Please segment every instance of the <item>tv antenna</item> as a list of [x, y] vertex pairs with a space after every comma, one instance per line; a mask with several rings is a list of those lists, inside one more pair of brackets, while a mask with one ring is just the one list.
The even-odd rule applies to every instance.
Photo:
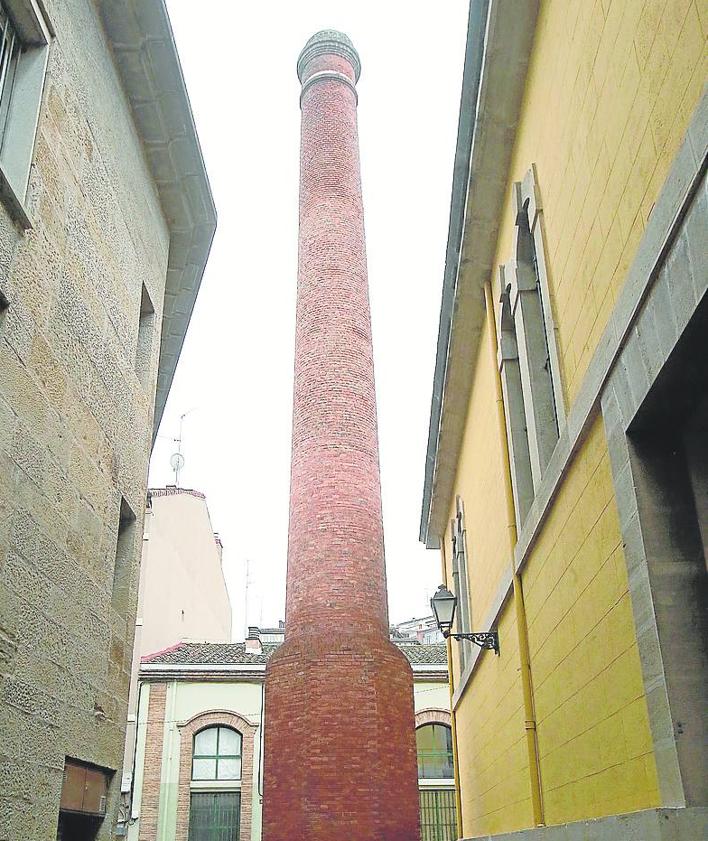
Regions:
[[172, 440], [177, 444], [177, 448], [170, 458], [170, 465], [175, 475], [175, 486], [179, 487], [179, 481], [180, 473], [184, 466], [185, 462], [185, 458], [182, 452], [182, 434], [184, 418], [194, 410], [195, 407], [180, 415], [180, 419], [178, 437]]

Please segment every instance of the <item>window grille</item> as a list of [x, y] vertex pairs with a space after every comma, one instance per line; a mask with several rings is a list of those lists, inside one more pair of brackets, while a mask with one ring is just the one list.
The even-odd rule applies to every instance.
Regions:
[[456, 841], [457, 837], [455, 791], [449, 788], [445, 789], [426, 789], [420, 789], [421, 835], [422, 841]]
[[239, 841], [240, 805], [240, 791], [228, 791], [226, 792], [192, 792], [190, 800], [189, 841]]

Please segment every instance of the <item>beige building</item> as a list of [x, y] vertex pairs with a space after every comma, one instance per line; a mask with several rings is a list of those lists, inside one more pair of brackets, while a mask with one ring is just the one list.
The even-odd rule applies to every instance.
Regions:
[[[139, 716], [132, 817], [128, 831], [129, 841], [196, 841], [227, 837], [236, 841], [261, 841], [263, 681], [267, 659], [282, 642], [285, 628], [280, 628], [261, 629], [251, 626], [246, 643], [183, 643], [143, 658], [140, 667]], [[455, 841], [456, 828], [449, 687], [445, 645], [423, 645], [415, 640], [395, 640], [411, 662], [414, 678], [414, 696], [421, 811], [422, 841]]]
[[122, 785], [124, 808], [121, 812], [121, 830], [128, 819], [136, 732], [137, 684], [141, 657], [173, 646], [175, 642], [188, 639], [208, 640], [212, 642], [229, 642], [231, 638], [232, 611], [222, 567], [222, 542], [213, 529], [204, 494], [195, 490], [169, 486], [150, 490], [144, 524], [143, 543], [131, 676]]
[[0, 0], [0, 361], [0, 766], [2, 770], [0, 838], [39, 841], [105, 839], [112, 837], [119, 798], [149, 454], [196, 297], [215, 228], [215, 211], [164, 2], [133, 0]]

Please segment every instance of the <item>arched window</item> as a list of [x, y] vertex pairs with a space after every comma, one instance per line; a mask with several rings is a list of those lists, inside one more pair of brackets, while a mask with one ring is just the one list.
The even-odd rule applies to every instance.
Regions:
[[215, 726], [201, 730], [195, 734], [193, 744], [192, 781], [232, 781], [241, 779], [242, 753], [242, 737], [239, 732], [229, 727]]
[[424, 724], [416, 729], [416, 738], [419, 779], [432, 779], [439, 780], [450, 779], [454, 778], [451, 728], [443, 723]]

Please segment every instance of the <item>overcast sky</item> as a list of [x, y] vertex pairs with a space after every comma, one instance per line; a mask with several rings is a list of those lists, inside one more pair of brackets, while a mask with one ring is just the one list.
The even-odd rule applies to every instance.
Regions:
[[270, 624], [283, 617], [287, 539], [297, 247], [299, 136], [299, 86], [294, 65], [307, 38], [320, 28], [339, 28], [351, 37], [362, 61], [358, 109], [378, 403], [385, 537], [391, 622], [424, 615], [441, 574], [438, 552], [425, 550], [417, 540], [465, 39], [468, 0], [432, 3], [415, 0], [308, 0], [254, 3], [202, 0], [167, 1], [219, 217], [217, 232], [152, 459], [149, 484], [154, 488], [174, 481], [169, 462], [182, 412], [185, 464], [179, 484], [205, 492], [213, 524], [225, 543], [224, 566], [234, 612], [234, 638], [242, 638], [244, 625], [246, 564], [249, 560], [248, 624]]

